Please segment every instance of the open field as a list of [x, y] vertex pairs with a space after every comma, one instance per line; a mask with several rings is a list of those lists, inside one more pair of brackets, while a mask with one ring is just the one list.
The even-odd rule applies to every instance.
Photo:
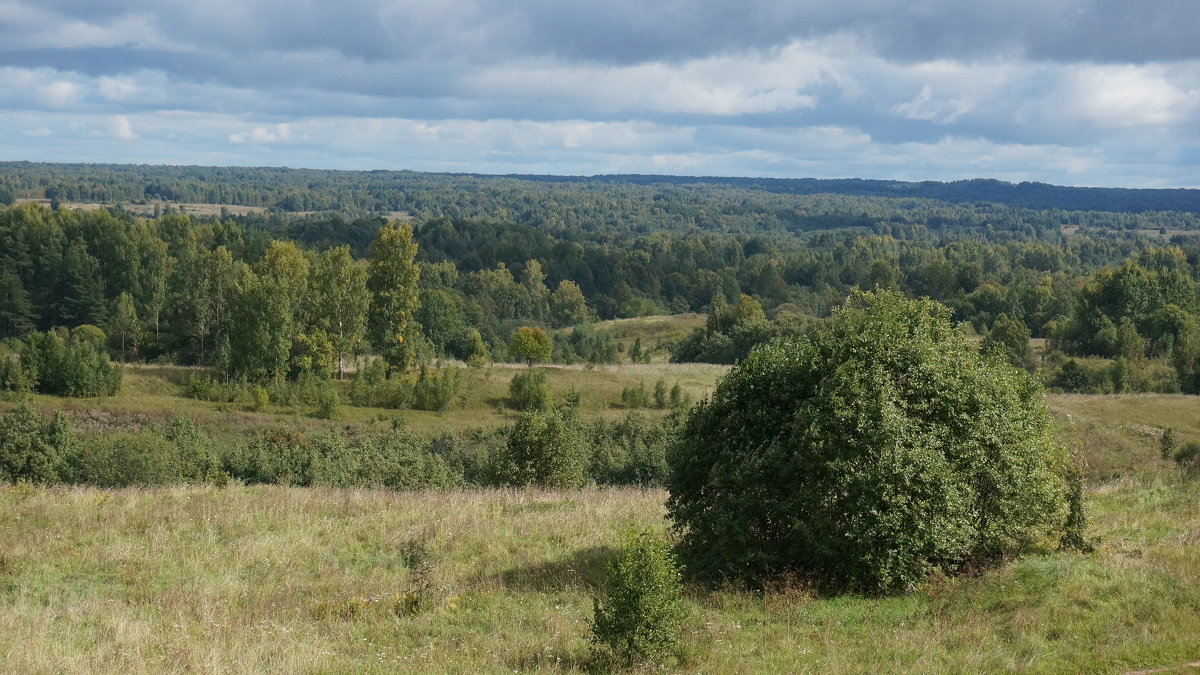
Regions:
[[[661, 491], [620, 490], [408, 493], [310, 488], [239, 487], [104, 491], [88, 489], [0, 487], [0, 658], [12, 672], [576, 672], [588, 667], [588, 622], [598, 577], [621, 530], [630, 525], [664, 527]], [[1183, 484], [1164, 471], [1156, 476], [1105, 483], [1090, 491], [1097, 550], [1087, 555], [1046, 552], [971, 577], [931, 581], [905, 597], [817, 597], [802, 588], [777, 588], [764, 593], [691, 588], [685, 672], [1117, 672], [1196, 661], [1200, 652], [1200, 483]]]
[[[259, 413], [237, 404], [207, 402], [186, 397], [183, 384], [189, 376], [205, 373], [203, 369], [176, 366], [126, 365], [123, 390], [115, 397], [69, 399], [39, 395], [31, 397], [40, 408], [66, 410], [78, 418], [104, 420], [113, 425], [138, 425], [142, 421], [167, 418], [180, 414], [190, 416], [207, 427], [258, 428], [283, 422], [306, 429], [341, 424], [377, 424], [390, 426], [392, 419], [402, 419], [410, 429], [431, 433], [500, 425], [510, 422], [517, 414], [503, 406], [510, 380], [527, 366], [516, 364], [495, 364], [481, 369], [464, 369], [462, 392], [450, 409], [441, 413], [344, 405], [334, 421], [312, 419], [310, 409], [269, 406]], [[619, 406], [623, 388], [644, 385], [650, 392], [661, 377], [668, 388], [677, 383], [693, 401], [708, 395], [727, 367], [719, 365], [650, 363], [601, 366], [544, 366], [551, 391], [559, 402], [573, 388], [582, 393], [582, 414], [591, 417], [616, 417], [627, 412]], [[344, 393], [348, 390], [349, 380], [334, 383]]]
[[[620, 535], [629, 526], [667, 529], [661, 490], [498, 491], [482, 490], [407, 493], [378, 490], [233, 486], [105, 491], [87, 488], [0, 486], [0, 662], [13, 672], [580, 672], [590, 668], [588, 624], [598, 581]], [[897, 672], [1120, 672], [1175, 666], [1200, 660], [1200, 481], [1185, 482], [1158, 454], [1161, 429], [1173, 425], [1181, 442], [1200, 438], [1200, 397], [1178, 395], [1048, 396], [1058, 431], [1086, 463], [1093, 553], [1040, 552], [973, 576], [931, 580], [902, 597], [819, 596], [803, 586], [770, 588], [767, 592], [690, 587], [686, 663], [665, 670], [696, 673]], [[284, 424], [296, 430], [340, 426], [386, 429], [397, 417], [413, 429], [430, 432], [503, 424], [514, 416], [499, 406], [511, 377], [525, 366], [498, 365], [467, 372], [466, 396], [444, 414], [344, 406], [338, 420], [318, 420], [302, 409], [269, 408], [261, 412], [183, 397], [183, 381], [197, 370], [170, 366], [128, 366], [122, 394], [104, 399], [33, 398], [40, 406], [69, 410], [81, 432], [130, 431], [177, 414], [192, 416], [214, 435], [250, 433]], [[655, 363], [599, 367], [549, 367], [550, 386], [559, 398], [572, 386], [583, 394], [585, 416], [621, 415], [616, 403], [624, 386], [678, 381], [695, 399], [708, 393], [725, 367]]]

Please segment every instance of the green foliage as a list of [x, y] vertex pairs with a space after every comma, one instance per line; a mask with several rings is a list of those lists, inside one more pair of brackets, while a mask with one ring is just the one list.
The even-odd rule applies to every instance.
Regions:
[[653, 395], [654, 401], [654, 407], [658, 409], [663, 409], [667, 407], [668, 403], [668, 396], [665, 382], [661, 377], [655, 382]]
[[981, 350], [985, 352], [996, 351], [1013, 366], [1032, 371], [1036, 365], [1032, 348], [1029, 343], [1031, 336], [1028, 327], [1020, 320], [1002, 313], [994, 323], [992, 329], [982, 343]]
[[419, 306], [418, 283], [420, 269], [415, 263], [417, 247], [410, 227], [389, 222], [380, 229], [377, 237], [370, 247], [371, 257], [367, 278], [367, 286], [372, 298], [368, 313], [368, 335], [390, 370], [405, 372], [415, 360], [414, 341], [421, 331], [414, 315]]
[[327, 384], [317, 390], [315, 405], [316, 405], [315, 416], [322, 419], [334, 419], [337, 415], [341, 406], [341, 401], [337, 391]]
[[568, 332], [562, 331], [556, 332], [553, 339], [552, 361], [559, 363], [571, 364], [581, 362], [599, 365], [617, 363], [619, 344], [614, 333], [607, 330], [597, 330], [593, 324], [579, 324]]
[[460, 368], [450, 367], [440, 367], [435, 370], [422, 366], [416, 383], [413, 388], [413, 409], [440, 412], [446, 410], [458, 396], [461, 386]]
[[596, 647], [601, 661], [629, 667], [641, 664], [656, 663], [679, 656], [682, 642], [682, 632], [689, 613], [683, 594], [683, 587], [679, 568], [666, 543], [652, 530], [629, 530], [617, 556], [607, 567], [601, 587], [601, 593], [594, 601], [591, 639]]
[[628, 409], [645, 408], [650, 407], [650, 397], [643, 383], [640, 383], [636, 386], [628, 386], [623, 389], [621, 395], [621, 406]]
[[47, 419], [27, 403], [22, 403], [0, 416], [0, 482], [56, 483], [64, 478], [68, 467], [67, 463], [75, 449], [75, 436], [65, 415], [59, 412], [51, 419]]
[[1193, 440], [1186, 443], [1175, 452], [1173, 459], [1177, 466], [1182, 469], [1187, 476], [1192, 477], [1200, 474], [1200, 441]]
[[356, 355], [361, 347], [365, 332], [370, 296], [367, 286], [367, 267], [353, 260], [348, 245], [328, 249], [318, 256], [314, 262], [309, 283], [309, 301], [312, 322], [314, 326], [328, 336], [331, 349], [336, 360], [338, 379], [343, 377], [345, 357]]
[[385, 363], [379, 359], [372, 359], [357, 370], [350, 384], [349, 395], [352, 404], [356, 406], [379, 406], [382, 398], [382, 391], [387, 384]]
[[110, 339], [122, 361], [128, 361], [131, 353], [136, 353], [137, 347], [140, 341], [140, 324], [132, 295], [123, 291], [117, 299], [110, 320]]
[[589, 311], [583, 293], [574, 281], [564, 280], [559, 282], [558, 286], [550, 296], [549, 301], [550, 317], [552, 325], [556, 328], [560, 328], [573, 325], [578, 325], [587, 321], [589, 317]]
[[1169, 460], [1173, 457], [1177, 444], [1177, 438], [1173, 427], [1167, 427], [1161, 435], [1159, 445], [1162, 460]]
[[76, 482], [108, 488], [135, 486], [169, 485], [183, 482], [183, 469], [178, 447], [165, 438], [153, 432], [105, 434], [86, 437], [81, 443], [72, 472], [72, 479]]
[[452, 486], [458, 481], [442, 457], [429, 452], [423, 439], [400, 432], [351, 436], [341, 432], [325, 432], [307, 436], [283, 429], [274, 429], [260, 435], [243, 448], [233, 450], [225, 456], [225, 470], [232, 476], [245, 482], [303, 486], [321, 485], [343, 487], [384, 487], [407, 490]]
[[523, 326], [518, 328], [513, 333], [508, 347], [509, 357], [524, 361], [531, 366], [535, 363], [543, 363], [550, 359], [553, 348], [551, 340], [544, 330], [538, 327]]
[[978, 354], [951, 323], [946, 308], [929, 301], [907, 301], [894, 293], [857, 293], [807, 340], [761, 347], [722, 380], [712, 398], [694, 408], [668, 457], [670, 467], [668, 512], [683, 536], [680, 550], [690, 570], [703, 577], [762, 581], [766, 575], [791, 570], [823, 582], [869, 591], [904, 590], [936, 570], [951, 574], [969, 562], [985, 562], [1061, 536], [1067, 513], [1067, 455], [1052, 433], [1040, 387], [1023, 372]]
[[540, 369], [529, 369], [514, 376], [509, 383], [507, 405], [514, 410], [527, 411], [548, 411], [552, 405], [552, 396], [548, 386], [545, 371]]
[[20, 346], [20, 367], [25, 371], [21, 377], [10, 376], [11, 380], [24, 382], [37, 392], [62, 396], [90, 397], [115, 395], [120, 389], [122, 378], [121, 366], [109, 361], [104, 333], [94, 326], [81, 326], [73, 330], [66, 342], [59, 334], [52, 332], [31, 334]]
[[491, 352], [478, 329], [473, 327], [464, 329], [460, 334], [454, 346], [454, 352], [465, 361], [470, 368], [481, 368], [491, 362]]
[[260, 412], [266, 409], [271, 401], [270, 396], [266, 388], [260, 385], [254, 385], [250, 387], [250, 406], [252, 410]]
[[667, 475], [666, 452], [677, 423], [675, 416], [668, 416], [667, 420], [657, 421], [640, 412], [631, 412], [619, 421], [596, 420], [587, 425], [585, 432], [587, 444], [590, 448], [589, 473], [592, 480], [598, 484], [609, 485], [631, 485], [654, 486], [664, 484]]
[[758, 302], [746, 295], [741, 295], [737, 304], [731, 307], [725, 303], [723, 296], [717, 295], [710, 307], [709, 314], [704, 327], [696, 329], [677, 345], [671, 354], [671, 362], [690, 362], [733, 363], [745, 357], [753, 347], [770, 339], [776, 334], [773, 325], [766, 320], [762, 309]]
[[671, 408], [677, 410], [690, 406], [690, 398], [683, 392], [679, 383], [675, 383], [670, 390], [669, 401]]
[[496, 458], [493, 474], [500, 485], [563, 488], [578, 488], [586, 482], [587, 457], [576, 428], [556, 413], [530, 410], [521, 414], [517, 422], [508, 430], [506, 445]]

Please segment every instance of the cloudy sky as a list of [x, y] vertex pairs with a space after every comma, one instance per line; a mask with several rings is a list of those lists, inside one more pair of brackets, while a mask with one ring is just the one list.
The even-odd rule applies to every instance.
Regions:
[[656, 0], [103, 0], [0, 0], [0, 159], [564, 174], [637, 173], [951, 180], [978, 177], [1098, 186], [1200, 187], [1200, 6], [1197, 0]]

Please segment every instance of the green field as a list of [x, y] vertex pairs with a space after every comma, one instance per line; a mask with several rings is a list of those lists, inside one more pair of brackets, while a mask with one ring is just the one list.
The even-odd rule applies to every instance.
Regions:
[[[110, 491], [83, 488], [0, 487], [0, 659], [16, 672], [576, 672], [594, 669], [586, 636], [599, 577], [623, 531], [632, 526], [668, 530], [662, 490], [592, 489], [570, 492], [473, 490], [418, 493], [238, 485]], [[1181, 442], [1200, 438], [1200, 397], [1178, 395], [1048, 396], [1058, 432], [1085, 464], [1094, 553], [1041, 552], [965, 578], [931, 580], [908, 595], [886, 598], [821, 596], [805, 586], [781, 584], [764, 592], [690, 587], [686, 663], [665, 666], [683, 672], [1116, 672], [1174, 666], [1200, 659], [1200, 481], [1187, 482], [1159, 454], [1162, 429], [1173, 426]], [[408, 429], [428, 433], [503, 425], [517, 416], [503, 405], [509, 380], [526, 366], [498, 364], [464, 371], [463, 392], [445, 413], [343, 406], [335, 420], [318, 419], [306, 408], [206, 402], [186, 397], [184, 383], [199, 369], [129, 364], [119, 396], [93, 399], [32, 398], [43, 409], [66, 409], [80, 434], [138, 431], [180, 414], [194, 418], [214, 436], [241, 436], [280, 426], [301, 430], [339, 427], [384, 430], [400, 419]], [[726, 366], [664, 363], [661, 355], [651, 364], [546, 367], [550, 388], [560, 401], [571, 388], [582, 394], [585, 417], [620, 417], [622, 389], [677, 382], [694, 401], [709, 394]], [[678, 335], [704, 319], [699, 315], [609, 322], [627, 349], [637, 337], [647, 346]]]
[[[0, 659], [11, 672], [577, 672], [589, 669], [588, 623], [599, 576], [622, 532], [629, 526], [667, 528], [660, 490], [597, 489], [563, 492], [474, 490], [426, 493], [233, 485], [110, 491], [82, 488], [0, 487]], [[885, 598], [821, 596], [802, 586], [777, 585], [764, 592], [690, 587], [686, 663], [667, 668], [684, 672], [1118, 672], [1180, 665], [1200, 659], [1200, 483], [1184, 481], [1158, 454], [1160, 429], [1174, 425], [1181, 442], [1200, 437], [1200, 397], [1155, 395], [1093, 396], [1058, 395], [1048, 398], [1061, 433], [1086, 461], [1093, 553], [1044, 552], [965, 578], [931, 580], [908, 595]], [[65, 402], [81, 432], [121, 431], [180, 413], [230, 434], [273, 426], [382, 425], [397, 416], [425, 431], [504, 423], [512, 414], [497, 407], [516, 365], [473, 371], [467, 397], [445, 414], [344, 407], [340, 420], [316, 420], [302, 410], [253, 411], [181, 397], [185, 368], [131, 366], [121, 396]], [[701, 397], [725, 370], [719, 366], [655, 364], [548, 369], [555, 394], [577, 387], [589, 415], [615, 415], [621, 388], [662, 377]], [[46, 407], [65, 405], [62, 399], [36, 397]]]
[[[587, 628], [597, 577], [620, 531], [629, 524], [663, 526], [662, 492], [623, 490], [425, 493], [261, 487], [118, 490], [0, 488], [0, 657], [12, 672], [573, 672], [588, 667]], [[1101, 484], [1090, 492], [1098, 550], [1088, 555], [1053, 553], [1031, 556], [973, 577], [932, 581], [909, 595], [891, 598], [819, 597], [802, 588], [779, 587], [762, 594], [691, 588], [687, 672], [976, 672], [980, 671], [1115, 672], [1195, 661], [1200, 624], [1200, 488], [1162, 475]]]

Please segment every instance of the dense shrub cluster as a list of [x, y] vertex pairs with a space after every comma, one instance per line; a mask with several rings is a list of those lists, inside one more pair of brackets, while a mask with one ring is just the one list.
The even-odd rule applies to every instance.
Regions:
[[122, 378], [121, 367], [109, 360], [104, 332], [94, 326], [82, 325], [70, 331], [50, 331], [43, 333], [32, 333], [23, 340], [15, 341], [15, 353], [5, 353], [0, 368], [0, 388], [12, 391], [28, 391], [61, 396], [90, 397], [115, 395], [120, 389]]
[[121, 433], [76, 434], [64, 413], [48, 418], [25, 402], [0, 416], [0, 482], [73, 483], [112, 487], [235, 481], [303, 486], [382, 487], [404, 490], [468, 485], [490, 486], [499, 485], [575, 487], [590, 483], [660, 485], [666, 473], [665, 452], [676, 418], [661, 424], [635, 413], [620, 421], [584, 422], [564, 411], [528, 411], [509, 427], [439, 435], [433, 439], [397, 427], [388, 432], [325, 431], [305, 434], [283, 429], [267, 430], [246, 438], [212, 439], [191, 420], [179, 417], [161, 426]]
[[980, 562], [1062, 537], [1067, 513], [1067, 456], [1051, 431], [1040, 386], [1025, 373], [992, 356], [982, 357], [950, 322], [947, 309], [929, 301], [907, 301], [894, 293], [859, 293], [804, 340], [761, 347], [722, 380], [712, 398], [698, 406], [689, 417], [669, 457], [669, 513], [683, 535], [681, 553], [690, 569], [705, 577], [760, 580], [767, 574], [791, 570], [824, 582], [871, 591], [902, 590], [935, 570], [952, 573], [971, 561]]
[[509, 408], [522, 411], [546, 411], [552, 406], [552, 396], [548, 385], [545, 371], [540, 369], [529, 369], [514, 376], [510, 382], [508, 389], [508, 398], [506, 402]]

